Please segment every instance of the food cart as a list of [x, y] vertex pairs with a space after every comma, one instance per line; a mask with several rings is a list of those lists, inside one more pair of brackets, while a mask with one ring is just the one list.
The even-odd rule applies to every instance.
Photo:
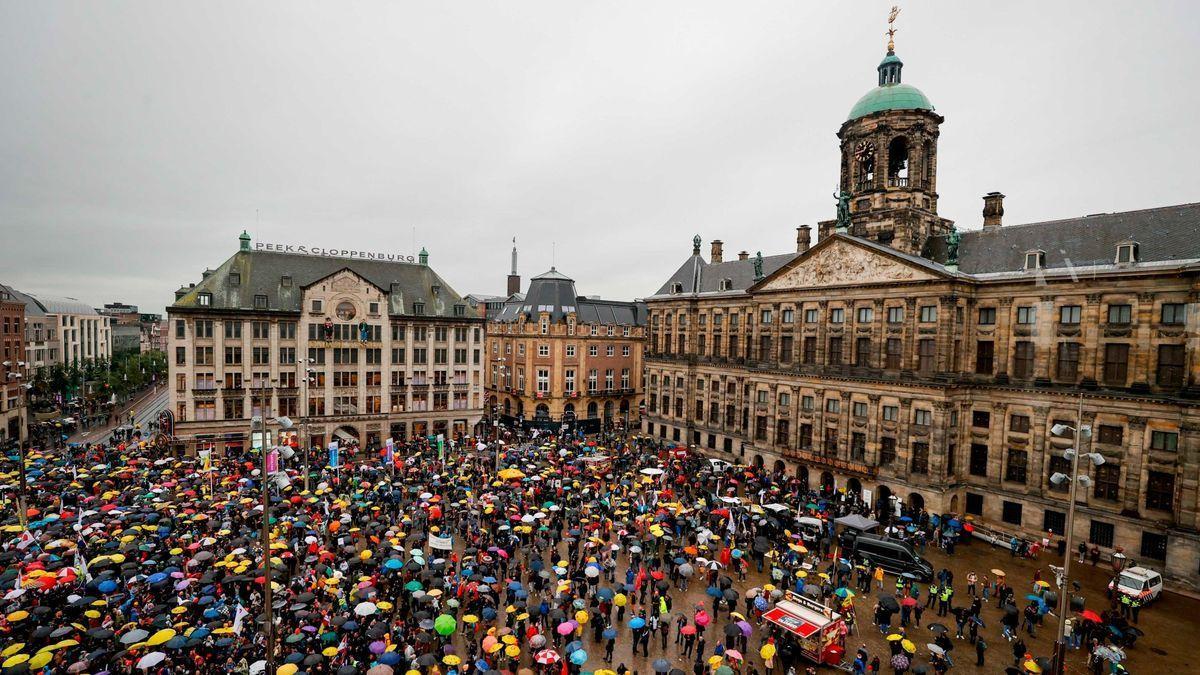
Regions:
[[778, 629], [774, 632], [784, 641], [790, 642], [793, 649], [787, 650], [815, 663], [840, 667], [844, 651], [838, 642], [844, 620], [840, 614], [818, 602], [791, 592], [786, 592], [784, 597], [764, 614], [764, 618]]
[[612, 472], [612, 458], [606, 455], [590, 455], [582, 458], [581, 461], [584, 472], [596, 478], [601, 478]]

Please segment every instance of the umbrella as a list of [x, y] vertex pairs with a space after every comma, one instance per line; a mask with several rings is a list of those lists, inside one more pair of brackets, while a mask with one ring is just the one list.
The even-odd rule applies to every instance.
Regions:
[[671, 669], [671, 663], [666, 659], [660, 658], [653, 661], [652, 666], [655, 673], [668, 673]]
[[933, 654], [940, 655], [944, 655], [945, 651], [939, 646], [932, 643], [925, 645], [929, 651]]
[[544, 665], [548, 665], [556, 663], [561, 659], [560, 655], [555, 651], [551, 649], [543, 649], [535, 654], [534, 660], [538, 663]]
[[932, 632], [936, 634], [944, 633], [948, 631], [948, 627], [942, 624], [938, 623], [932, 623], [928, 625], [928, 629]]
[[156, 651], [145, 654], [137, 663], [136, 667], [143, 670], [152, 668], [158, 665], [166, 658], [166, 654], [163, 652]]

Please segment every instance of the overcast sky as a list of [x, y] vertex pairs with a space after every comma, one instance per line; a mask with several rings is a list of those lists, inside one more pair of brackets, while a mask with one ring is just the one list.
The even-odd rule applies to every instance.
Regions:
[[[653, 293], [690, 251], [692, 235], [725, 240], [727, 251], [793, 251], [796, 225], [833, 218], [838, 161], [836, 131], [854, 102], [876, 83], [875, 67], [885, 52], [887, 2], [498, 0], [491, 2], [33, 2], [3, 0], [0, 5], [0, 221], [4, 236], [0, 281], [24, 290], [74, 296], [95, 305], [120, 300], [160, 312], [177, 288], [230, 256], [244, 227], [256, 240], [408, 253], [427, 246], [432, 264], [458, 292], [503, 293], [511, 237], [518, 237], [524, 278], [549, 268], [554, 241], [557, 265], [585, 293], [623, 299]], [[1200, 91], [1194, 80], [1200, 31], [1200, 2], [903, 2], [896, 39], [905, 81], [922, 89], [944, 116], [939, 155], [940, 212], [966, 230], [979, 227], [983, 193], [1005, 191], [1006, 222], [1016, 223], [1197, 201]]]

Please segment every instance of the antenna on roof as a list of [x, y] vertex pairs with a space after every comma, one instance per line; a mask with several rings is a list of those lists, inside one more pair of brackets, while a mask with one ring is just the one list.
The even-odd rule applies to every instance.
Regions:
[[552, 269], [555, 268], [555, 260], [556, 242], [552, 241]]

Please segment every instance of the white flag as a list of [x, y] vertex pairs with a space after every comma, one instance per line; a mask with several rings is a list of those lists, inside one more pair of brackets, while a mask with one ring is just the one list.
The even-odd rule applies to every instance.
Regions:
[[236, 606], [233, 625], [234, 634], [241, 635], [242, 629], [243, 619], [250, 614], [240, 603]]

